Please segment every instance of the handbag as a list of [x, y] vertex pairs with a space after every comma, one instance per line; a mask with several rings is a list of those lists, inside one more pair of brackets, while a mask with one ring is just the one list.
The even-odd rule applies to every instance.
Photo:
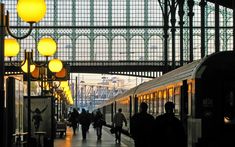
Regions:
[[106, 122], [103, 118], [102, 121], [102, 125], [106, 125]]
[[114, 134], [115, 132], [115, 128], [113, 126], [110, 130], [111, 134]]
[[98, 124], [101, 125], [106, 125], [106, 121], [105, 120], [101, 118], [100, 120], [99, 118]]

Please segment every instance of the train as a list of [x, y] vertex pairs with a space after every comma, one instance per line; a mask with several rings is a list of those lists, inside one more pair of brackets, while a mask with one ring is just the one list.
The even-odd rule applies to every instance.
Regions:
[[[113, 117], [119, 108], [122, 108], [124, 114], [129, 122], [132, 115], [139, 112], [139, 105], [142, 101], [148, 103], [148, 112], [155, 117], [164, 113], [165, 114], [164, 105], [167, 101], [171, 101], [175, 103], [175, 116], [181, 120], [185, 128], [187, 136], [188, 147], [210, 147], [235, 146], [233, 139], [235, 135], [235, 51], [222, 51], [206, 56], [199, 60], [194, 61], [169, 72], [147, 82], [145, 82], [121, 94], [114, 97], [97, 107], [99, 109], [103, 112], [107, 125], [112, 125]], [[129, 133], [129, 124], [127, 127], [123, 127], [123, 132]]]

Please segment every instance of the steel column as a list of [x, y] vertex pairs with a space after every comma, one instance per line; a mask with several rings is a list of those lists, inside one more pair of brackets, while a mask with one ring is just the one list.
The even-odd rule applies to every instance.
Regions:
[[219, 22], [220, 20], [219, 16], [220, 18], [219, 13], [219, 7], [218, 0], [215, 0], [215, 52], [219, 52], [220, 50], [220, 27], [219, 29], [220, 24]]
[[5, 147], [6, 145], [6, 130], [5, 107], [5, 99], [4, 82], [5, 69], [4, 60], [4, 40], [6, 32], [5, 33], [4, 16], [5, 8], [3, 3], [1, 3], [0, 6], [0, 40], [0, 74], [0, 137], [0, 142], [1, 146]]
[[233, 6], [233, 51], [235, 51], [235, 1], [233, 0], [232, 4]]
[[169, 23], [168, 25], [169, 21], [168, 8], [168, 0], [165, 0], [164, 7], [163, 16], [164, 14], [164, 29], [163, 27], [164, 31], [164, 36], [163, 34], [164, 40], [164, 59], [165, 71], [163, 72], [167, 72], [168, 70], [168, 63], [167, 65], [168, 61], [168, 40], [169, 34], [168, 36]]
[[184, 65], [183, 64], [183, 50], [184, 46], [183, 43], [184, 39], [183, 36], [184, 28], [183, 30], [184, 23], [183, 19], [185, 11], [184, 13], [184, 4], [185, 0], [178, 0], [179, 5], [179, 9], [178, 13], [180, 21], [179, 20], [180, 30], [180, 66]]
[[205, 55], [205, 8], [206, 4], [205, 0], [200, 0], [202, 1], [198, 4], [201, 6], [201, 57], [202, 59]]
[[189, 34], [190, 48], [190, 62], [194, 61], [193, 60], [193, 18], [194, 14], [193, 12], [194, 0], [188, 0], [188, 4], [189, 10], [188, 14], [189, 18]]
[[176, 68], [175, 67], [175, 35], [176, 27], [175, 29], [176, 17], [175, 19], [176, 12], [177, 2], [176, 0], [172, 0], [170, 6], [171, 18], [170, 22], [171, 20], [172, 29], [171, 27], [172, 37], [172, 69]]

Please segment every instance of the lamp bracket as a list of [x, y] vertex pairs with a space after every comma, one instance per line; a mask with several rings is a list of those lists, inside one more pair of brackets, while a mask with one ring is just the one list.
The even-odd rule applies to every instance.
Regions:
[[47, 66], [48, 62], [48, 56], [46, 56], [46, 61], [41, 63], [37, 62], [39, 63], [35, 63], [34, 61], [34, 63], [36, 66], [41, 68], [42, 67], [43, 67]]
[[[49, 83], [45, 83], [48, 84], [44, 86], [40, 84], [41, 81], [37, 81], [39, 82], [39, 87], [44, 87], [42, 88], [49, 86], [49, 92], [52, 93], [53, 93], [53, 90], [56, 90], [60, 87], [61, 83], [60, 81], [58, 85], [57, 84], [53, 84], [53, 82]], [[44, 82], [45, 82], [47, 81], [42, 81]]]
[[10, 61], [10, 63], [11, 65], [16, 67], [20, 66], [21, 67], [25, 64], [26, 60], [25, 60], [21, 63], [12, 61], [12, 57], [9, 57]]
[[38, 63], [34, 62], [35, 65], [40, 68], [46, 68], [47, 64], [47, 62], [42, 63], [36, 62]]
[[11, 36], [16, 39], [23, 39], [29, 36], [31, 33], [33, 29], [33, 23], [35, 22], [28, 22], [30, 26], [29, 27], [29, 31], [23, 36], [16, 36], [11, 32], [9, 24], [9, 11], [7, 11], [7, 14], [5, 16], [6, 25], [7, 33]]

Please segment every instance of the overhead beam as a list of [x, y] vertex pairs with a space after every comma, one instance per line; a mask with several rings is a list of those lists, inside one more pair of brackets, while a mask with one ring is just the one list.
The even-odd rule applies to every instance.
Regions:
[[217, 1], [218, 4], [225, 7], [232, 9], [232, 6], [233, 0], [207, 0], [210, 2], [215, 3]]

